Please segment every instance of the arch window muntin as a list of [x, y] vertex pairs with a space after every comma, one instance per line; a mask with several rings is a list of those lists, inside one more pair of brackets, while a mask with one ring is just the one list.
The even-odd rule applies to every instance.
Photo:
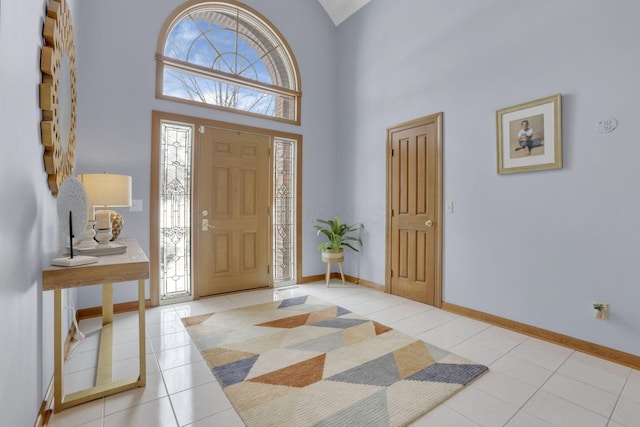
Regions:
[[[299, 124], [300, 82], [297, 64], [289, 46], [274, 26], [255, 11], [237, 2], [228, 1], [191, 1], [175, 10], [166, 21], [158, 41], [156, 96], [160, 98], [190, 103]], [[181, 78], [190, 80], [207, 79], [219, 92], [220, 98], [213, 104], [206, 100], [204, 94], [213, 92], [200, 93], [199, 100], [192, 96], [186, 99], [173, 89], [166, 77], [172, 73], [183, 73]], [[251, 94], [265, 98], [271, 96], [274, 104], [273, 116], [237, 108], [219, 101], [228, 101], [231, 105], [235, 101], [224, 97], [223, 90], [235, 90], [237, 94]], [[203, 54], [192, 52], [195, 42], [208, 47], [209, 55], [194, 60], [194, 56]], [[221, 51], [221, 40], [210, 38], [213, 33], [226, 34], [226, 48], [233, 46], [233, 50]], [[182, 41], [189, 40], [189, 49], [176, 50], [178, 38], [191, 31], [192, 37], [182, 37]], [[251, 58], [243, 54], [251, 50]], [[246, 75], [251, 71], [256, 78]], [[174, 84], [182, 84], [178, 79]]]

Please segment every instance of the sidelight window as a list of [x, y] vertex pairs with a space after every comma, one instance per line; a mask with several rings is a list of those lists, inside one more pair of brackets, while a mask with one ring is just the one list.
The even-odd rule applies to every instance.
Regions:
[[191, 259], [191, 229], [190, 225], [191, 211], [191, 184], [192, 151], [194, 132], [194, 125], [161, 121], [159, 196], [160, 251], [159, 262], [160, 300], [161, 304], [192, 298]]

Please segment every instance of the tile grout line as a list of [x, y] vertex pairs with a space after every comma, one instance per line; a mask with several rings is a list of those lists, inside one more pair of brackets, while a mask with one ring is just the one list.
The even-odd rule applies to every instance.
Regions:
[[[611, 414], [608, 418], [583, 406], [579, 404], [566, 399], [563, 397], [549, 391], [543, 390], [544, 385], [548, 383], [551, 378], [556, 374], [565, 377], [582, 383], [586, 385], [590, 385], [572, 377], [567, 377], [558, 371], [563, 367], [572, 356], [577, 353], [574, 349], [570, 354], [552, 373], [540, 386], [532, 396], [528, 399], [524, 403], [521, 407], [518, 412], [522, 411], [531, 416], [533, 416], [538, 419], [540, 419], [539, 417], [524, 410], [524, 406], [539, 392], [547, 393], [570, 404], [580, 408], [584, 409], [593, 414], [607, 419], [607, 424], [610, 422]], [[546, 420], [541, 420], [546, 423]]]
[[627, 375], [627, 376], [618, 396], [617, 397], [612, 409], [609, 417], [607, 423], [607, 425], [611, 423], [612, 421], [617, 422], [615, 420], [611, 420], [617, 408], [619, 403], [622, 398], [622, 395], [633, 373], [633, 369], [631, 369]]
[[[618, 406], [623, 398], [623, 394], [626, 388], [631, 382], [634, 370], [630, 369], [626, 374], [622, 386], [616, 395], [584, 381], [584, 376], [577, 378], [563, 374], [560, 371], [578, 352], [573, 349], [555, 369], [549, 369], [544, 366], [537, 365], [512, 353], [517, 349], [534, 338], [529, 337], [510, 348], [505, 352], [498, 350], [486, 345], [472, 340], [492, 328], [503, 329], [494, 325], [489, 325], [488, 327], [473, 333], [452, 347], [466, 343], [470, 343], [501, 354], [493, 362], [486, 364], [491, 370], [491, 366], [508, 356], [517, 360], [548, 371], [551, 373], [517, 409], [515, 413], [509, 417], [505, 424], [506, 425], [519, 415], [521, 412], [536, 419], [546, 423], [548, 422], [536, 415], [523, 410], [529, 402], [542, 391], [575, 407], [583, 409], [590, 413], [607, 419], [607, 426], [613, 422], [612, 418]], [[556, 375], [578, 382], [595, 390], [615, 396], [615, 402], [613, 405], [608, 417], [593, 411], [590, 409], [547, 390], [542, 390], [551, 380]], [[367, 300], [354, 304], [356, 305], [369, 303], [382, 300], [387, 296], [384, 294], [379, 298], [369, 299], [368, 291], [359, 289], [355, 292], [343, 296], [338, 292], [334, 294], [330, 291], [324, 292], [324, 288], [318, 287], [307, 290], [302, 287], [296, 287], [295, 291], [301, 291], [305, 294], [328, 299], [331, 303], [342, 298], [347, 298], [354, 297], [355, 301], [359, 295]], [[167, 370], [160, 367], [158, 356], [159, 352], [154, 345], [148, 330], [145, 325], [145, 338], [152, 352], [141, 356], [146, 357], [150, 354], [152, 354], [156, 363], [164, 389], [168, 398], [174, 421], [178, 427], [180, 425], [176, 410], [176, 408], [169, 392], [165, 375]], [[262, 295], [255, 294], [258, 301], [251, 301], [252, 298], [244, 298], [240, 301], [230, 300], [236, 307], [224, 309], [220, 311], [225, 311], [261, 303]], [[418, 334], [406, 334], [411, 336], [415, 339], [421, 339], [415, 336], [429, 332], [450, 324], [459, 319], [465, 319], [465, 316], [457, 315], [457, 316], [437, 325], [433, 326]], [[130, 410], [142, 404], [122, 409], [111, 414], [106, 415], [106, 398], [102, 397], [100, 406], [102, 415], [100, 421], [100, 425], [104, 426], [106, 422], [105, 418], [119, 412]], [[391, 328], [395, 329], [394, 324], [407, 320], [414, 316], [436, 309], [425, 305], [425, 310], [405, 317], [400, 318], [388, 323]], [[396, 309], [402, 311], [401, 307], [410, 301], [392, 305], [372, 312], [362, 317], [370, 317], [375, 314], [383, 311]], [[183, 317], [178, 312], [175, 307], [171, 306], [171, 311], [177, 316], [170, 321], [169, 329], [173, 327], [173, 322], [180, 323]], [[185, 331], [174, 331], [167, 333], [162, 333], [165, 329], [165, 323], [160, 320], [159, 337], [167, 335], [175, 335]], [[477, 421], [468, 417], [452, 408], [447, 405], [447, 409], [470, 421], [475, 425], [480, 425]], [[488, 391], [477, 389], [498, 400], [513, 407], [517, 406], [502, 399]], [[224, 413], [226, 409], [196, 420], [189, 421], [189, 424], [198, 422], [209, 417]], [[505, 372], [500, 373], [519, 382], [532, 386], [532, 384], [526, 382]], [[550, 358], [548, 364], [552, 365], [553, 357], [561, 354], [549, 352]], [[461, 338], [455, 334], [442, 331], [443, 334], [456, 337]], [[191, 336], [189, 334], [189, 346], [195, 345]], [[145, 404], [162, 398], [156, 398], [143, 403]], [[540, 349], [541, 352], [547, 353], [544, 349]], [[195, 362], [189, 362], [184, 365], [192, 364]], [[193, 386], [188, 389], [192, 389], [198, 386]], [[211, 307], [203, 307], [208, 310]], [[448, 347], [447, 351], [453, 351]], [[235, 411], [235, 408], [231, 407], [231, 410]], [[130, 329], [134, 328], [126, 328], [123, 330]], [[216, 381], [214, 376], [213, 381]], [[98, 418], [94, 420], [97, 422]]]

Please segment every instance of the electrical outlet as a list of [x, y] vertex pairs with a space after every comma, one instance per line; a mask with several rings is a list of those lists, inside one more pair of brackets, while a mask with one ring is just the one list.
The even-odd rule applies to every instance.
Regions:
[[601, 320], [607, 320], [608, 318], [608, 304], [603, 302], [595, 301], [593, 303], [593, 312], [594, 318]]

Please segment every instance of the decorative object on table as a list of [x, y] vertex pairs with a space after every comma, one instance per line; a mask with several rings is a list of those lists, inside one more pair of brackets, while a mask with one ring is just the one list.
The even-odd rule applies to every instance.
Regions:
[[497, 122], [497, 172], [501, 174], [562, 168], [561, 104], [561, 94], [552, 96], [498, 110], [496, 114]]
[[88, 215], [88, 207], [87, 196], [84, 187], [76, 177], [68, 177], [62, 183], [59, 189], [57, 197], [57, 210], [60, 224], [64, 233], [69, 239], [69, 256], [56, 258], [51, 261], [51, 265], [70, 267], [98, 262], [98, 258], [91, 256], [75, 255], [73, 248], [73, 240], [75, 235], [80, 235], [85, 228]]
[[487, 367], [363, 317], [337, 305], [307, 295], [248, 307], [184, 318], [183, 323], [206, 362], [237, 412], [248, 427], [269, 425], [273, 426], [352, 425], [356, 419], [358, 425], [404, 426], [410, 423], [449, 398], [486, 371]]
[[91, 215], [92, 209], [88, 209], [88, 216], [84, 230], [80, 234], [81, 241], [77, 243], [75, 248], [80, 252], [81, 251], [94, 249], [97, 245], [95, 238], [96, 233], [94, 228], [95, 220], [91, 219]]
[[41, 62], [40, 66], [42, 78], [40, 86], [40, 107], [42, 111], [41, 130], [41, 141], [44, 147], [44, 161], [45, 169], [48, 175], [48, 184], [52, 194], [56, 196], [64, 179], [72, 175], [74, 163], [76, 116], [76, 84], [75, 51], [71, 15], [66, 0], [50, 0], [48, 6], [43, 28], [44, 45], [41, 50]]
[[98, 244], [94, 239], [95, 246], [90, 248], [82, 248], [78, 246], [74, 247], [74, 254], [97, 256], [104, 256], [111, 255], [122, 254], [127, 252], [127, 246], [123, 244], [116, 244], [112, 242], [107, 241], [106, 243]]
[[[318, 224], [313, 227], [317, 230], [317, 235], [323, 234], [328, 239], [317, 246], [317, 250], [321, 252], [323, 262], [327, 263], [326, 275], [325, 275], [327, 286], [329, 286], [330, 270], [331, 263], [338, 263], [343, 284], [344, 284], [344, 276], [342, 268], [342, 263], [344, 260], [344, 252], [343, 248], [348, 248], [356, 252], [359, 252], [358, 248], [354, 246], [351, 242], [357, 243], [362, 247], [362, 241], [360, 235], [361, 231], [364, 227], [362, 223], [352, 225], [342, 224], [338, 216], [335, 216], [333, 220], [315, 219]], [[355, 235], [356, 231], [358, 234], [357, 238]]]
[[111, 235], [108, 240], [114, 241], [121, 233], [124, 223], [122, 216], [118, 212], [108, 209], [111, 207], [127, 207], [132, 205], [132, 185], [130, 176], [104, 173], [98, 173], [94, 174], [82, 174], [78, 177], [85, 187], [92, 207], [99, 206], [103, 210], [95, 212], [96, 222], [96, 239], [103, 242], [106, 237], [107, 222], [109, 223], [108, 228]]

